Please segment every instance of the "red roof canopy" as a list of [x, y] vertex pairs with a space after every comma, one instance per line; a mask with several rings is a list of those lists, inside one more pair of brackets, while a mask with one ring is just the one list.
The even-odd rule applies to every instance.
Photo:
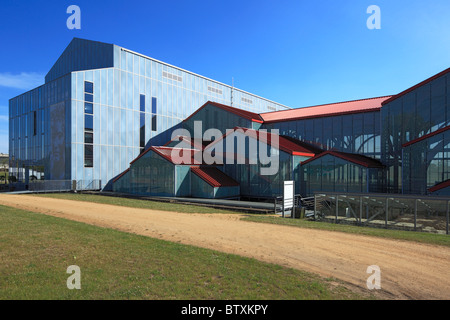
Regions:
[[402, 145], [402, 147], [407, 147], [411, 145], [429, 138], [444, 132], [450, 129], [450, 126], [447, 126], [430, 133], [418, 138], [408, 142]]
[[447, 180], [440, 183], [439, 183], [432, 187], [427, 190], [431, 193], [432, 193], [445, 188], [450, 187], [450, 180]]
[[[175, 138], [167, 142], [164, 146], [166, 147], [172, 142], [181, 141], [179, 142], [183, 141], [189, 144], [194, 148], [198, 150], [202, 150], [206, 147], [204, 146], [206, 145], [200, 144], [193, 139], [185, 136], [176, 136]], [[202, 142], [203, 144], [203, 141]]]
[[391, 96], [382, 97], [359, 100], [336, 103], [300, 108], [260, 114], [265, 123], [269, 123], [303, 119], [341, 115], [346, 114], [367, 112], [380, 111], [382, 102], [390, 98]]
[[302, 165], [309, 163], [318, 159], [326, 155], [331, 155], [362, 166], [369, 168], [382, 168], [383, 166], [381, 162], [375, 159], [370, 158], [362, 155], [335, 151], [326, 151], [318, 155], [303, 162], [302, 161]]
[[114, 183], [120, 179], [122, 177], [128, 172], [129, 172], [130, 169], [129, 168], [127, 169], [114, 179], [113, 182]]
[[[293, 155], [313, 157], [317, 149], [310, 148], [312, 149], [307, 148], [304, 144], [298, 143], [293, 142], [291, 139], [287, 139], [282, 136], [278, 136], [278, 146], [275, 146], [279, 149]], [[230, 131], [225, 134], [220, 138], [211, 143], [208, 148], [212, 146], [221, 140], [225, 139], [227, 136], [233, 133], [237, 130], [241, 130], [246, 136], [252, 137], [259, 141], [260, 140], [267, 144], [272, 146], [272, 142], [276, 140], [275, 139], [277, 135], [273, 134], [268, 131], [264, 134], [261, 134], [261, 130], [257, 130], [239, 127], [235, 127], [234, 129]]]
[[191, 171], [203, 180], [209, 184], [214, 187], [224, 187], [239, 186], [239, 183], [227, 175], [216, 167], [201, 167], [191, 166]]
[[263, 123], [261, 116], [259, 114], [244, 110], [225, 105], [216, 102], [208, 101], [202, 106], [187, 118], [183, 121], [187, 121], [201, 110], [207, 106], [210, 105], [217, 107], [237, 115], [241, 117], [254, 122]]

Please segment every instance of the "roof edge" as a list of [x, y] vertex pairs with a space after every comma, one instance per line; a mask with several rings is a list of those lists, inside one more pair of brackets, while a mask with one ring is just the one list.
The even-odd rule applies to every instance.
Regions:
[[397, 94], [386, 100], [381, 103], [382, 105], [383, 106], [407, 94], [418, 88], [427, 84], [441, 77], [449, 72], [450, 72], [450, 68], [447, 69], [421, 82]]
[[[367, 163], [358, 160], [351, 157], [352, 154], [336, 151], [329, 150], [319, 154], [314, 157], [302, 162], [301, 165], [304, 165], [316, 160], [326, 155], [331, 155], [342, 159], [356, 164], [367, 168], [382, 168], [383, 164], [380, 162], [379, 166], [372, 166]], [[379, 162], [378, 160], [366, 157], [372, 161], [376, 161]], [[358, 154], [354, 154], [357, 156], [365, 157], [365, 156]]]
[[428, 190], [431, 194], [432, 193], [450, 186], [450, 179], [448, 180], [446, 180], [437, 184], [432, 187], [428, 188]]
[[444, 127], [437, 130], [433, 132], [427, 134], [421, 137], [415, 139], [403, 144], [402, 147], [403, 148], [410, 146], [421, 141], [425, 140], [442, 133], [449, 130], [450, 129], [450, 125], [445, 127]]

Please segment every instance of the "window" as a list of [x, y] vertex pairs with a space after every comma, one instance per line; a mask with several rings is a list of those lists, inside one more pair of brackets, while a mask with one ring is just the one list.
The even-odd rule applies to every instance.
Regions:
[[93, 94], [85, 93], [85, 101], [93, 103]]
[[140, 97], [140, 144], [141, 152], [143, 152], [145, 147], [145, 95], [141, 94]]
[[222, 90], [209, 86], [208, 87], [208, 91], [221, 95], [223, 94]]
[[93, 96], [94, 88], [92, 82], [85, 81], [84, 84], [85, 95], [84, 116], [85, 119], [84, 124], [84, 167], [89, 168], [93, 168], [93, 143], [94, 139], [93, 134], [93, 113], [94, 109], [93, 102]]
[[85, 144], [85, 149], [84, 147], [85, 152], [84, 165], [86, 167], [92, 168], [93, 166], [93, 145], [87, 144]]
[[88, 114], [93, 114], [93, 104], [89, 102], [85, 102], [85, 113]]
[[145, 95], [141, 94], [140, 97], [140, 110], [141, 112], [145, 112]]
[[152, 131], [157, 131], [157, 114], [156, 116], [157, 110], [157, 99], [156, 97], [152, 97]]
[[93, 144], [93, 133], [91, 132], [85, 132], [85, 137], [84, 142], [87, 144]]
[[93, 116], [88, 114], [85, 114], [85, 131], [93, 131]]
[[253, 104], [253, 101], [250, 99], [242, 97], [241, 100], [243, 102], [249, 104]]
[[182, 77], [178, 76], [179, 75], [174, 74], [164, 71], [163, 70], [163, 74], [162, 74], [164, 78], [168, 78], [168, 79], [177, 81], [182, 82]]
[[93, 83], [88, 81], [85, 81], [85, 90], [83, 90], [87, 93], [89, 93], [93, 94]]
[[157, 98], [153, 97], [152, 100], [152, 113], [155, 114], [157, 113]]
[[35, 110], [33, 113], [33, 135], [36, 136], [37, 132], [37, 115]]

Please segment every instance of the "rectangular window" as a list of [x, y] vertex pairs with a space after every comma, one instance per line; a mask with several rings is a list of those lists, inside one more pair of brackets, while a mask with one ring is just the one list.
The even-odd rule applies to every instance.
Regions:
[[94, 107], [93, 106], [93, 89], [94, 91], [93, 83], [85, 80], [84, 84], [85, 88], [84, 87], [85, 95], [84, 114], [85, 120], [84, 141], [85, 145], [84, 146], [84, 167], [89, 168], [93, 167], [93, 116]]
[[93, 131], [93, 116], [88, 114], [85, 114], [85, 130], [88, 131]]
[[152, 113], [155, 114], [157, 113], [157, 99], [156, 97], [152, 97]]
[[253, 104], [253, 101], [250, 99], [242, 97], [241, 100], [243, 102], [249, 104]]
[[140, 97], [140, 110], [141, 112], [145, 112], [145, 95], [141, 94]]
[[157, 110], [157, 99], [156, 97], [152, 97], [152, 126], [151, 130], [153, 131], [157, 131], [157, 114], [156, 116]]
[[33, 113], [33, 135], [36, 136], [37, 132], [37, 115], [35, 110]]
[[152, 117], [152, 131], [157, 131], [157, 117], [158, 116], [154, 115]]
[[85, 113], [88, 114], [93, 114], [93, 104], [89, 102], [85, 102]]
[[85, 100], [86, 102], [90, 102], [93, 103], [93, 94], [91, 94], [85, 93]]
[[93, 83], [88, 81], [85, 81], [84, 83], [85, 85], [85, 89], [83, 90], [87, 93], [93, 94]]
[[222, 90], [209, 86], [208, 87], [208, 91], [221, 95], [223, 94]]
[[174, 74], [164, 71], [163, 70], [163, 74], [162, 74], [164, 78], [168, 78], [168, 79], [177, 81], [182, 82], [182, 77], [178, 76], [179, 75]]
[[141, 152], [143, 152], [145, 147], [145, 95], [141, 94], [140, 97], [140, 142], [140, 148], [142, 148]]
[[85, 135], [84, 133], [85, 137], [84, 142], [87, 144], [93, 144], [93, 133], [91, 132], [85, 132]]
[[93, 166], [93, 145], [87, 144], [85, 144], [85, 149], [84, 147], [85, 152], [84, 161], [84, 166], [87, 167], [92, 168]]

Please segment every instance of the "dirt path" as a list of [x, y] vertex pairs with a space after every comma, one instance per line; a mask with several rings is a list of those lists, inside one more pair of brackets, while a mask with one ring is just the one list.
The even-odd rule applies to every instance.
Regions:
[[207, 248], [254, 258], [264, 261], [315, 273], [325, 277], [332, 277], [345, 281], [354, 289], [367, 292], [366, 280], [371, 275], [366, 272], [368, 266], [377, 265], [381, 270], [381, 290], [377, 290], [377, 294], [386, 299], [450, 299], [450, 248], [409, 242], [319, 230], [302, 229], [291, 227], [240, 221], [240, 215], [208, 214], [190, 214], [130, 208], [92, 203], [18, 195], [0, 195], [0, 204], [119, 230], [171, 241]]

